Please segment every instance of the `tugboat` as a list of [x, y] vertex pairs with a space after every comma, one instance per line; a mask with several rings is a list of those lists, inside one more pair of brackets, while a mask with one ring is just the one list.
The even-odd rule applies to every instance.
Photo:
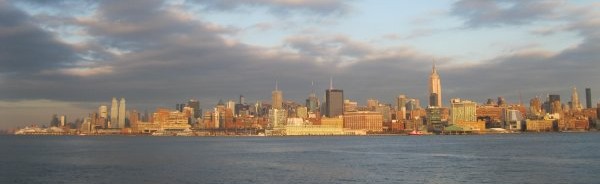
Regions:
[[421, 131], [413, 130], [413, 131], [408, 133], [408, 135], [413, 136], [417, 136], [424, 135]]

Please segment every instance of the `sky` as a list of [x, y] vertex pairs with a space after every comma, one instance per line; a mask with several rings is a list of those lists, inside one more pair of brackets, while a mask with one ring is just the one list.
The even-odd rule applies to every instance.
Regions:
[[203, 108], [210, 108], [220, 100], [236, 99], [243, 94], [248, 102], [269, 101], [276, 80], [286, 99], [302, 103], [313, 89], [321, 97], [333, 77], [334, 88], [343, 89], [345, 98], [364, 104], [371, 97], [386, 103], [393, 103], [396, 96], [403, 94], [426, 103], [429, 75], [434, 61], [441, 78], [443, 99], [446, 106], [451, 98], [469, 99], [481, 103], [488, 98], [504, 97], [509, 102], [517, 104], [521, 95], [525, 103], [535, 96], [545, 97], [549, 94], [559, 94], [563, 102], [570, 101], [572, 87], [577, 87], [581, 103], [585, 104], [584, 88], [592, 88], [594, 105], [599, 102], [600, 82], [600, 1], [574, 0], [523, 1], [519, 0], [430, 0], [424, 1], [402, 0], [180, 0], [167, 1], [151, 0], [63, 1], [59, 0], [0, 0], [0, 130], [33, 124], [48, 124], [52, 114], [64, 114], [72, 120], [96, 111], [99, 105], [109, 105], [112, 97], [125, 98], [129, 109], [153, 111], [157, 107], [171, 108], [190, 99], [198, 99]]

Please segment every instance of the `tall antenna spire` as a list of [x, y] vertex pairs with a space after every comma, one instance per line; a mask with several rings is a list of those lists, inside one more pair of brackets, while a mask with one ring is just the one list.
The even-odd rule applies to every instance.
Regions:
[[330, 85], [329, 89], [333, 89], [333, 80], [331, 75], [330, 77]]
[[435, 58], [433, 58], [432, 72], [432, 73], [436, 73], [436, 65]]
[[314, 80], [312, 80], [311, 83], [311, 92], [313, 95], [315, 90], [314, 89]]
[[275, 91], [278, 91], [278, 81], [276, 79]]

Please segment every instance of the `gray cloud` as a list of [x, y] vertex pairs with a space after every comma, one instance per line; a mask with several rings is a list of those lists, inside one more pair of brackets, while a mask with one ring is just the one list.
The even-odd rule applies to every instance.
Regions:
[[55, 68], [67, 66], [78, 60], [78, 58], [73, 48], [68, 45], [57, 40], [53, 34], [48, 33], [33, 23], [31, 17], [6, 2], [0, 2], [0, 73], [10, 73], [15, 74], [39, 71], [46, 68]]
[[505, 25], [518, 25], [527, 24], [537, 20], [543, 20], [551, 18], [556, 18], [555, 10], [565, 3], [562, 1], [531, 1], [509, 0], [494, 1], [490, 0], [461, 0], [454, 3], [450, 13], [453, 15], [463, 18], [465, 21], [465, 25], [469, 27], [493, 27]]
[[344, 14], [348, 12], [350, 8], [346, 1], [334, 0], [307, 0], [303, 1], [289, 0], [246, 0], [242, 1], [232, 0], [195, 0], [193, 1], [206, 7], [205, 9], [226, 11], [235, 10], [244, 7], [267, 7], [272, 12], [276, 14], [289, 14], [297, 12], [316, 13], [322, 15], [329, 15], [336, 14], [334, 15]]

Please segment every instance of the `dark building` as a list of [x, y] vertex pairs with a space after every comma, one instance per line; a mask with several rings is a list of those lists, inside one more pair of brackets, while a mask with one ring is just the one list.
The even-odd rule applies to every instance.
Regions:
[[[194, 114], [194, 118], [198, 118], [202, 116], [202, 110], [200, 108], [200, 102], [197, 100], [191, 99], [193, 100], [189, 100], [187, 105], [188, 107], [193, 108]], [[182, 111], [181, 109], [180, 111]]]
[[326, 116], [331, 118], [332, 117], [337, 117], [341, 115], [343, 115], [344, 109], [344, 103], [343, 90], [337, 89], [330, 89], [326, 90]]
[[556, 95], [552, 94], [553, 95], [549, 95], [549, 102], [552, 103], [556, 101], [559, 101], [560, 103], [560, 95]]
[[438, 107], [439, 105], [437, 100], [438, 96], [438, 94], [436, 93], [431, 93], [429, 97], [429, 102], [430, 102], [429, 106], [434, 107]]
[[591, 89], [590, 88], [586, 88], [585, 90], [586, 94], [586, 108], [592, 108], [591, 92]]

